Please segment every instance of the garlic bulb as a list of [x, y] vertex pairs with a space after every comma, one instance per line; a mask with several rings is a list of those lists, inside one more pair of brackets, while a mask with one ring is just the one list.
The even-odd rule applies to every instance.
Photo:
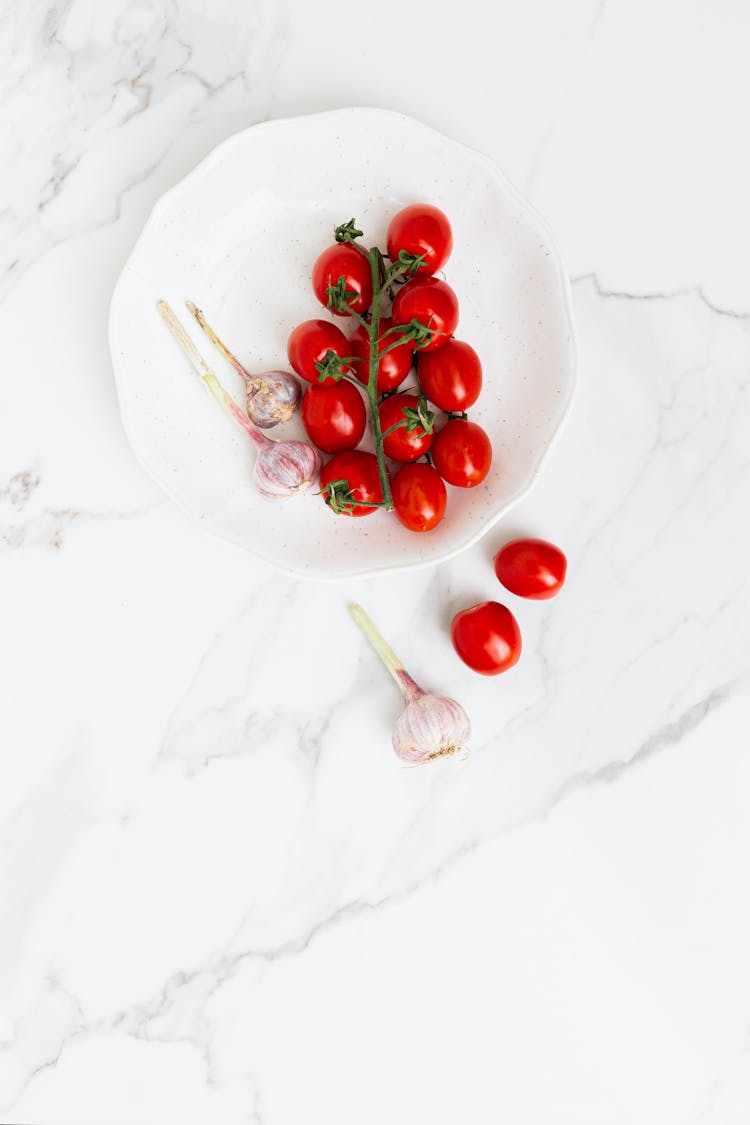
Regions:
[[227, 347], [208, 323], [202, 311], [188, 300], [187, 307], [205, 333], [221, 353], [232, 365], [244, 380], [246, 395], [246, 408], [248, 416], [258, 427], [266, 429], [287, 421], [292, 417], [300, 402], [302, 394], [300, 383], [291, 373], [279, 369], [257, 374], [249, 373], [238, 359]]
[[266, 438], [267, 443], [260, 451], [255, 464], [254, 476], [258, 490], [266, 500], [283, 500], [309, 489], [317, 480], [322, 464], [322, 457], [318, 450], [309, 443], [294, 440], [280, 441], [272, 441]]
[[202, 380], [214, 396], [231, 414], [258, 448], [254, 474], [258, 492], [267, 500], [281, 500], [290, 498], [310, 488], [317, 480], [322, 464], [322, 457], [319, 451], [309, 443], [294, 440], [282, 441], [271, 440], [248, 418], [224, 388], [205, 362], [167, 302], [161, 300], [156, 307], [199, 373]]
[[423, 692], [409, 701], [394, 725], [393, 732], [393, 743], [395, 752], [403, 761], [416, 764], [454, 753], [461, 750], [470, 737], [471, 729], [468, 716], [462, 706], [450, 698]]
[[293, 416], [301, 400], [302, 390], [299, 382], [291, 373], [276, 369], [255, 376], [243, 371], [246, 382], [246, 409], [249, 417], [258, 427], [266, 429], [287, 421]]
[[361, 606], [354, 604], [349, 607], [351, 615], [368, 640], [399, 687], [405, 700], [405, 708], [394, 724], [392, 738], [395, 753], [405, 763], [418, 764], [464, 751], [471, 733], [470, 721], [463, 707], [452, 699], [425, 692], [412, 678], [379, 633]]

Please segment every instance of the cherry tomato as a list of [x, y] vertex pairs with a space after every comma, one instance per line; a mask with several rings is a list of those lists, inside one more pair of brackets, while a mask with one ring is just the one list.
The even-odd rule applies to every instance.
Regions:
[[301, 413], [306, 432], [313, 443], [324, 452], [332, 453], [355, 448], [361, 439], [365, 429], [367, 417], [364, 401], [356, 386], [349, 382], [342, 380], [329, 385], [311, 385], [304, 393], [301, 404]]
[[[324, 361], [329, 351], [342, 358], [348, 358], [353, 354], [346, 336], [334, 323], [320, 319], [312, 319], [304, 322], [294, 328], [289, 337], [287, 347], [289, 362], [296, 373], [306, 380], [317, 385], [321, 380], [314, 364]], [[331, 377], [326, 377], [322, 383], [329, 385], [337, 381]]]
[[436, 468], [440, 474], [448, 483], [460, 487], [471, 488], [481, 483], [487, 476], [492, 460], [492, 446], [486, 433], [478, 424], [462, 419], [450, 419], [436, 435], [431, 453]]
[[[412, 344], [408, 342], [391, 350], [380, 359], [378, 365], [377, 390], [382, 393], [394, 390], [402, 383], [412, 367]], [[368, 334], [362, 325], [358, 325], [349, 341], [350, 350], [349, 355], [359, 357], [353, 367], [356, 377], [366, 386], [369, 381], [369, 366], [370, 350]], [[392, 318], [382, 317], [379, 325], [380, 339], [379, 350], [396, 343], [398, 334], [382, 335], [393, 326]]]
[[395, 263], [401, 250], [417, 255], [425, 255], [426, 260], [417, 270], [418, 275], [431, 275], [443, 266], [451, 253], [453, 242], [451, 227], [446, 215], [438, 208], [429, 204], [415, 204], [405, 208], [396, 214], [390, 223], [387, 234], [388, 255]]
[[335, 454], [322, 469], [319, 479], [321, 492], [326, 502], [340, 514], [355, 517], [368, 516], [379, 509], [366, 505], [381, 504], [383, 497], [376, 456], [371, 453], [359, 450], [354, 450]]
[[[404, 424], [383, 439], [383, 446], [386, 456], [402, 462], [415, 461], [426, 453], [433, 443], [434, 435], [418, 425], [410, 433]], [[379, 415], [382, 434], [402, 420], [410, 418], [404, 411], [417, 411], [419, 404], [419, 397], [413, 394], [402, 393], [387, 397], [379, 407]]]
[[445, 411], [462, 413], [476, 402], [482, 388], [482, 369], [478, 355], [469, 344], [452, 338], [442, 347], [421, 357], [419, 364], [419, 379], [422, 389], [429, 400]]
[[567, 562], [564, 553], [554, 545], [541, 539], [519, 539], [507, 543], [496, 555], [494, 561], [495, 572], [500, 582], [515, 595], [532, 599], [547, 599], [557, 594], [565, 581]]
[[496, 675], [515, 665], [520, 657], [522, 646], [520, 629], [512, 613], [504, 606], [494, 601], [487, 601], [460, 612], [452, 619], [451, 636], [454, 649], [465, 664], [475, 671], [485, 675]]
[[392, 496], [395, 514], [404, 527], [415, 532], [431, 531], [442, 519], [445, 511], [447, 496], [445, 485], [436, 470], [426, 463], [404, 465], [395, 475], [392, 482]]
[[[346, 302], [355, 312], [364, 313], [368, 308], [372, 300], [372, 281], [370, 265], [366, 256], [349, 243], [337, 243], [322, 252], [315, 262], [312, 272], [312, 284], [316, 297], [328, 309], [327, 285], [336, 285], [343, 276], [345, 290], [356, 294]], [[348, 315], [348, 313], [330, 309], [336, 315]]]
[[453, 334], [458, 324], [459, 312], [458, 300], [453, 290], [444, 281], [431, 277], [417, 277], [402, 286], [397, 293], [393, 304], [392, 315], [394, 323], [407, 326], [413, 318], [431, 328], [433, 332], [432, 340], [419, 348], [419, 352], [427, 352], [438, 349], [445, 345]]

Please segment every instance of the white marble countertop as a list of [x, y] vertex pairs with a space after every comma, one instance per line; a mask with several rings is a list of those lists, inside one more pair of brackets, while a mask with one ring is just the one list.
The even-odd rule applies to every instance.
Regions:
[[[338, 5], [268, 0], [37, 0], [3, 7], [1, 143], [0, 619], [0, 1121], [38, 1125], [456, 1125], [744, 1125], [750, 1118], [749, 720], [750, 198], [748, 7], [740, 0], [688, 5], [669, 0], [503, 3]], [[554, 226], [573, 282], [584, 369], [574, 412], [533, 494], [480, 545], [437, 570], [321, 588], [298, 583], [197, 532], [135, 464], [119, 422], [106, 341], [107, 306], [116, 275], [154, 200], [221, 139], [253, 121], [351, 104], [400, 109], [493, 156]], [[522, 663], [497, 681], [477, 678], [455, 660], [444, 627], [454, 609], [496, 592], [488, 561], [497, 545], [521, 530], [560, 541], [570, 557], [570, 582], [557, 602], [520, 606], [526, 646]], [[475, 723], [472, 757], [422, 770], [399, 770], [388, 741], [399, 698], [344, 612], [348, 598], [362, 600], [417, 677], [462, 699]]]

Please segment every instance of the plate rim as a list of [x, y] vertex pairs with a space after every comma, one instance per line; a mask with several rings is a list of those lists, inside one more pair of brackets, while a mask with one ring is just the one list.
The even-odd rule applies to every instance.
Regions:
[[[438, 566], [457, 556], [477, 543], [530, 492], [557, 442], [562, 429], [570, 414], [580, 375], [580, 356], [570, 280], [565, 269], [559, 247], [546, 220], [513, 183], [492, 157], [478, 149], [458, 141], [407, 113], [370, 106], [348, 106], [311, 113], [272, 118], [257, 122], [235, 132], [217, 144], [180, 179], [160, 195], [154, 203], [117, 277], [110, 301], [108, 316], [108, 343], [120, 416], [126, 438], [134, 456], [146, 473], [189, 520], [217, 540], [258, 559], [275, 570], [290, 577], [333, 583]], [[555, 258], [564, 311], [569, 328], [569, 343], [571, 362], [569, 386], [556, 425], [526, 480], [497, 510], [488, 514], [477, 529], [459, 543], [430, 558], [352, 569], [343, 575], [318, 570], [307, 572], [271, 558], [256, 546], [252, 547], [208, 526], [176, 496], [169, 484], [146, 462], [134, 438], [122, 389], [122, 378], [118, 371], [119, 364], [113, 341], [113, 325], [118, 298], [141, 242], [169, 204], [196, 179], [250, 133], [259, 130], [269, 131], [309, 120], [368, 114], [409, 123], [432, 134], [443, 143], [480, 161], [522, 209], [534, 219]]]

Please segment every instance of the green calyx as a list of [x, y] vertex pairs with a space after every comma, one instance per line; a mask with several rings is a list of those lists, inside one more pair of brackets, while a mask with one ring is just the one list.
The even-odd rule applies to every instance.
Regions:
[[413, 343], [415, 349], [423, 348], [432, 341], [435, 332], [429, 326], [413, 318], [409, 325], [395, 325], [383, 333], [380, 338], [380, 344], [389, 336], [398, 335], [397, 339], [379, 351], [379, 358], [398, 347], [408, 343]]
[[332, 349], [329, 349], [326, 354], [323, 360], [315, 363], [315, 369], [318, 374], [318, 379], [321, 383], [330, 378], [338, 382], [346, 376], [351, 360], [352, 359], [344, 359], [336, 354]]
[[335, 514], [349, 514], [357, 507], [379, 508], [384, 504], [355, 499], [348, 480], [342, 478], [328, 483], [321, 491], [325, 501]]
[[419, 394], [417, 407], [403, 407], [402, 412], [402, 417], [380, 435], [384, 438], [398, 429], [405, 429], [408, 434], [420, 431], [425, 434], [430, 434], [434, 432], [435, 415], [429, 408], [428, 402], [424, 394]]
[[347, 222], [339, 225], [334, 228], [334, 237], [336, 242], [341, 243], [350, 243], [363, 236], [363, 232], [356, 227], [356, 220], [352, 218]]
[[418, 403], [416, 407], [405, 407], [403, 413], [405, 420], [405, 426], [407, 433], [412, 433], [420, 429], [426, 434], [432, 434], [434, 429], [435, 414], [430, 410], [427, 399], [424, 394], [420, 394], [418, 398]]
[[347, 290], [345, 277], [341, 275], [335, 284], [329, 284], [326, 289], [327, 295], [327, 307], [333, 311], [343, 312], [352, 312], [350, 306], [359, 295], [356, 291]]
[[345, 514], [354, 510], [355, 502], [348, 480], [344, 479], [338, 479], [328, 483], [322, 490], [325, 502], [335, 514]]
[[406, 334], [405, 338], [413, 341], [416, 348], [423, 348], [432, 341], [435, 334], [434, 330], [427, 325], [421, 322], [416, 319], [412, 319], [406, 329]]
[[428, 260], [426, 254], [416, 255], [402, 249], [399, 252], [395, 265], [402, 268], [401, 272], [412, 275]]

